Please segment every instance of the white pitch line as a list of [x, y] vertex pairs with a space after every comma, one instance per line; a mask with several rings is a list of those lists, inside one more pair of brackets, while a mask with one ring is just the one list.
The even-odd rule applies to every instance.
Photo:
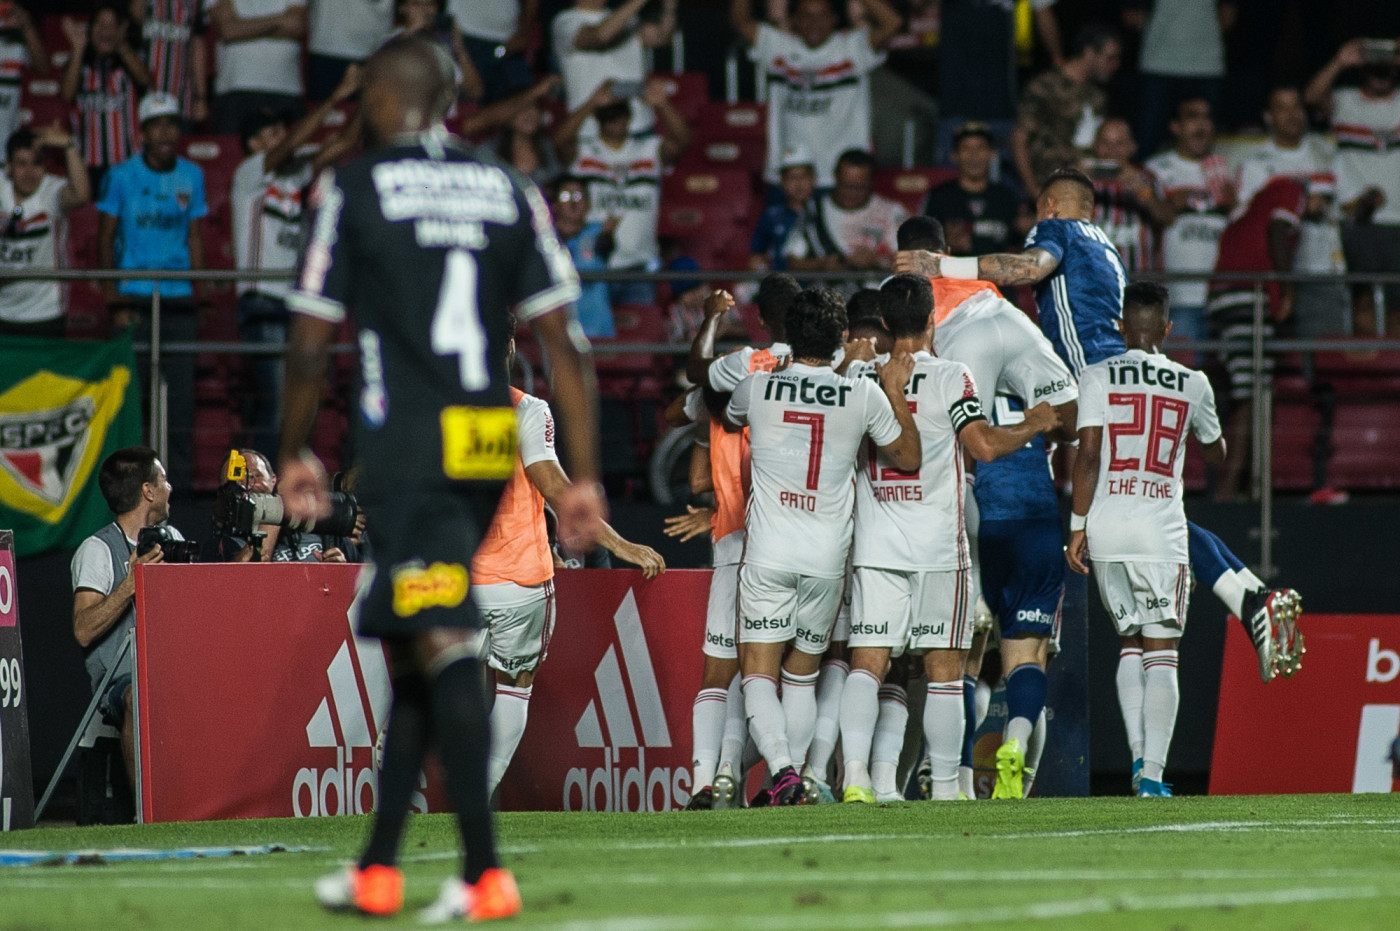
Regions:
[[[908, 928], [1006, 923], [1059, 919], [1101, 914], [1211, 908], [1233, 908], [1312, 903], [1328, 901], [1400, 897], [1400, 889], [1384, 890], [1374, 887], [1327, 887], [1245, 892], [1149, 896], [1127, 895], [1063, 900], [1011, 907], [834, 915], [805, 911], [801, 914], [754, 917], [753, 922], [770, 931], [861, 928]], [[570, 921], [550, 926], [561, 931], [689, 931], [713, 926], [712, 916], [653, 916]]]
[[[1189, 880], [1210, 881], [1285, 881], [1327, 879], [1353, 880], [1394, 878], [1394, 871], [1295, 870], [1202, 870], [1112, 871], [1094, 870], [1028, 871], [1000, 871], [990, 869], [982, 872], [962, 870], [848, 872], [843, 871], [795, 870], [789, 872], [756, 874], [751, 872], [697, 873], [686, 880], [691, 884], [732, 885], [736, 886], [811, 883], [855, 884], [864, 883], [882, 884], [927, 882], [940, 883], [1075, 882], [1156, 882]], [[609, 874], [605, 876], [577, 877], [531, 877], [528, 881], [531, 886], [545, 885], [556, 887], [626, 884], [635, 885], [664, 885], [674, 882], [673, 876], [644, 873]]]

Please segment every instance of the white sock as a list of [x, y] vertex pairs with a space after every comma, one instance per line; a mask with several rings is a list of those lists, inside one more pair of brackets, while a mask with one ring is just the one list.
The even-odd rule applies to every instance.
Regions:
[[1009, 720], [1003, 731], [1003, 745], [1013, 739], [1018, 740], [1023, 750], [1028, 745], [1030, 736], [1034, 728], [1034, 723], [1025, 717], [1017, 717]]
[[1147, 651], [1143, 657], [1145, 680], [1143, 711], [1144, 731], [1143, 778], [1161, 782], [1179, 705], [1179, 694], [1177, 674], [1178, 650]]
[[698, 693], [693, 706], [692, 752], [693, 786], [696, 791], [712, 785], [718, 762], [726, 715], [727, 689], [719, 688], [707, 688]]
[[1213, 585], [1212, 591], [1227, 607], [1237, 617], [1242, 617], [1244, 597], [1251, 588], [1241, 579], [1240, 574], [1232, 570], [1227, 570]]
[[[868, 771], [874, 732], [879, 710], [879, 680], [868, 670], [858, 668], [850, 671], [844, 686], [839, 716], [841, 740], [845, 770], [845, 786], [857, 785], [869, 789]], [[865, 779], [855, 779], [863, 775]]]
[[745, 706], [741, 684], [741, 678], [736, 674], [729, 687], [727, 695], [725, 721], [719, 759], [721, 767], [728, 764], [732, 773], [737, 776], [742, 768], [744, 746], [748, 739], [747, 723], [745, 717]]
[[976, 799], [975, 774], [972, 767], [963, 766], [959, 766], [958, 775], [958, 791], [968, 799]]
[[1255, 575], [1252, 571], [1246, 567], [1235, 571], [1244, 587], [1248, 591], [1254, 591], [1263, 590], [1267, 587], [1264, 582]]
[[1046, 743], [1047, 731], [1047, 718], [1046, 711], [1042, 709], [1027, 745], [1023, 773], [1023, 797], [1029, 797], [1033, 787], [1036, 773]]
[[1117, 694], [1133, 761], [1143, 758], [1143, 707], [1145, 682], [1142, 650], [1135, 648], [1125, 648], [1121, 650], [1117, 674]]
[[871, 751], [871, 775], [872, 787], [877, 795], [898, 793], [897, 776], [898, 762], [904, 741], [908, 718], [907, 697], [902, 686], [886, 684], [879, 688], [879, 712], [876, 722]]
[[976, 724], [979, 729], [986, 720], [989, 710], [993, 689], [992, 685], [979, 678], [975, 687], [974, 694]]
[[782, 692], [781, 704], [785, 717], [790, 753], [795, 765], [802, 766], [815, 731], [817, 712], [815, 689], [818, 673], [797, 676], [784, 669], [781, 674]]
[[765, 675], [743, 676], [742, 685], [750, 734], [758, 750], [766, 761], [770, 771], [775, 774], [780, 770], [792, 765], [787, 736], [783, 707], [778, 697], [776, 679]]
[[498, 684], [495, 690], [495, 702], [490, 715], [491, 745], [490, 749], [488, 794], [494, 792], [508, 768], [525, 730], [532, 688], [526, 687], [522, 688]]
[[932, 800], [955, 800], [958, 796], [960, 763], [965, 724], [962, 681], [932, 682], [927, 685], [923, 715], [923, 731], [930, 755], [932, 787], [931, 796]]
[[819, 780], [828, 781], [830, 765], [839, 732], [842, 695], [849, 672], [849, 666], [843, 661], [836, 660], [823, 664], [819, 672], [816, 688], [817, 716], [814, 734], [805, 758]]

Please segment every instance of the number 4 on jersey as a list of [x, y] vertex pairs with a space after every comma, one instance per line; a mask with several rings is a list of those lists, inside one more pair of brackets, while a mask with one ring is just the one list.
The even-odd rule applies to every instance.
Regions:
[[468, 391], [485, 390], [490, 384], [486, 334], [481, 321], [478, 300], [478, 269], [474, 254], [465, 249], [453, 249], [446, 256], [439, 298], [431, 328], [431, 349], [439, 355], [458, 355], [461, 385]]

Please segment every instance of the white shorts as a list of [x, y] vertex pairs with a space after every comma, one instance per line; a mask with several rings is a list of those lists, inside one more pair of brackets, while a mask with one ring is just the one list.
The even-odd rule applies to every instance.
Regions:
[[1121, 636], [1140, 635], [1157, 639], [1173, 639], [1182, 636], [1189, 600], [1190, 581], [1188, 565], [1169, 562], [1114, 562], [1093, 560], [1093, 569], [1102, 601]]
[[553, 581], [547, 581], [539, 585], [524, 586], [509, 582], [486, 585], [473, 585], [471, 591], [488, 635], [488, 662], [491, 667], [512, 676], [534, 669], [544, 660], [555, 622], [555, 602]]
[[831, 636], [832, 641], [838, 643], [846, 643], [850, 640], [852, 617], [853, 583], [853, 568], [848, 555], [845, 575], [842, 581], [842, 592]]
[[721, 659], [734, 659], [738, 656], [736, 638], [736, 621], [738, 610], [738, 592], [739, 566], [735, 564], [717, 565], [713, 568], [708, 596], [705, 633], [702, 651], [705, 655]]
[[819, 655], [825, 652], [834, 624], [843, 586], [843, 579], [816, 578], [789, 571], [744, 564], [739, 571], [740, 642], [769, 643], [794, 642], [797, 649], [810, 655]]
[[969, 571], [901, 571], [859, 567], [854, 572], [853, 623], [849, 645], [853, 648], [890, 648], [894, 657], [906, 651], [923, 651], [934, 649], [970, 649], [972, 636]]

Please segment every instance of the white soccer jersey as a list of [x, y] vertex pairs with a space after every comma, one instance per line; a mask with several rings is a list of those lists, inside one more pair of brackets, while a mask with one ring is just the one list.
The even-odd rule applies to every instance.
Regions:
[[1342, 204], [1350, 202], [1371, 186], [1379, 187], [1385, 195], [1384, 201], [1374, 214], [1373, 221], [1378, 224], [1400, 224], [1400, 147], [1396, 141], [1400, 136], [1400, 91], [1393, 91], [1387, 97], [1365, 98], [1358, 88], [1339, 88], [1333, 92], [1332, 131], [1338, 142], [1337, 165], [1338, 182], [1337, 201]]
[[548, 403], [537, 397], [525, 393], [515, 407], [518, 437], [518, 452], [522, 466], [527, 467], [541, 461], [558, 461], [555, 445], [555, 428], [552, 413]]
[[657, 234], [662, 166], [660, 136], [650, 135], [640, 138], [630, 138], [617, 150], [598, 140], [582, 140], [572, 172], [588, 183], [591, 203], [588, 221], [603, 223], [611, 216], [621, 217], [615, 232], [615, 250], [609, 258], [609, 268], [625, 268], [648, 265], [659, 260], [659, 248]]
[[[990, 290], [976, 293], [955, 307], [936, 327], [934, 340], [937, 356], [966, 365], [991, 414], [992, 398], [999, 397], [1019, 399], [1027, 409], [1045, 401], [1055, 406], [1077, 399], [1079, 392], [1074, 378], [1049, 341], [1024, 312]], [[1019, 417], [1010, 420], [993, 418], [993, 423], [1019, 422]]]
[[[240, 269], [267, 270], [295, 269], [302, 242], [303, 189], [312, 181], [312, 167], [309, 159], [300, 159], [292, 171], [282, 174], [265, 171], [265, 153], [255, 153], [240, 164], [234, 174], [231, 196], [233, 232], [237, 263]], [[249, 290], [284, 298], [291, 290], [290, 282], [266, 281], [262, 282], [239, 282], [239, 294]]]
[[879, 447], [895, 442], [902, 432], [883, 390], [869, 380], [839, 376], [828, 366], [816, 367], [795, 363], [783, 371], [749, 375], [735, 389], [726, 412], [730, 421], [750, 427], [752, 483], [746, 521], [747, 541], [744, 563], [820, 578], [837, 579], [844, 575], [853, 525], [854, 475], [858, 450], [867, 433]]
[[[717, 358], [712, 361], [708, 371], [711, 387], [718, 392], [732, 392], [742, 380], [752, 374], [752, 356], [761, 350], [750, 346], [746, 346], [736, 351]], [[780, 362], [791, 355], [791, 349], [786, 343], [774, 342], [767, 350]]]
[[1187, 563], [1188, 557], [1187, 521], [1184, 513], [1182, 475], [1187, 431], [1193, 432], [1204, 445], [1221, 438], [1213, 392], [1205, 375], [1160, 355], [1134, 349], [1086, 368], [1081, 374], [1078, 427], [1102, 427], [1101, 466], [1085, 529], [1094, 561], [1154, 561]]
[[[969, 423], [985, 419], [971, 373], [966, 365], [936, 358], [928, 352], [919, 352], [905, 394], [922, 442], [922, 465], [912, 474], [893, 469], [868, 442], [858, 462], [853, 553], [853, 566], [912, 571], [945, 571], [969, 568], [970, 562], [963, 507], [964, 458], [958, 435]], [[875, 363], [856, 361], [846, 370], [849, 377], [876, 378]]]
[[[18, 199], [11, 180], [0, 177], [0, 213], [9, 218], [0, 240], [0, 268], [15, 270], [42, 270], [55, 268], [65, 252], [64, 239], [66, 223], [60, 197], [67, 183], [64, 178], [45, 174], [35, 192], [23, 200]], [[12, 280], [0, 283], [0, 321], [23, 323], [51, 320], [63, 314], [61, 283], [56, 281]]]
[[[1205, 170], [1209, 159], [1195, 160], [1184, 158], [1173, 150], [1150, 158], [1145, 166], [1155, 174], [1167, 196], [1182, 190], [1189, 192], [1189, 205], [1164, 232], [1162, 238], [1163, 266], [1168, 272], [1208, 272], [1214, 270], [1218, 253], [1219, 240], [1227, 224], [1227, 217], [1218, 211]], [[1203, 307], [1206, 301], [1207, 283], [1203, 282], [1175, 282], [1169, 285], [1171, 305], [1185, 307]]]

